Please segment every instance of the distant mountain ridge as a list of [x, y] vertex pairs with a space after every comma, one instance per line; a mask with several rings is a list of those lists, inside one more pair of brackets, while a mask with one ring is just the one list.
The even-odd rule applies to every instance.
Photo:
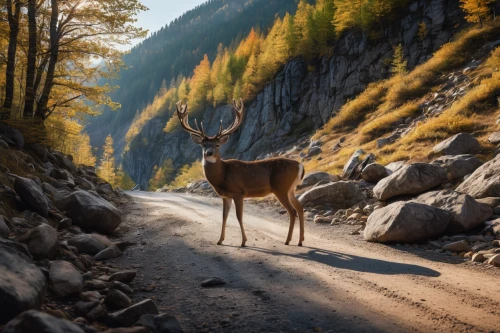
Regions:
[[293, 13], [297, 6], [298, 0], [211, 0], [187, 12], [133, 48], [130, 53], [124, 56], [124, 61], [128, 69], [121, 72], [120, 78], [108, 83], [121, 87], [110, 95], [113, 100], [120, 103], [123, 107], [118, 111], [104, 110], [101, 116], [89, 119], [89, 123], [86, 129], [90, 136], [93, 147], [101, 147], [107, 134], [111, 134], [116, 144], [115, 151], [117, 155], [121, 154], [125, 145], [124, 137], [136, 113], [150, 103], [161, 88], [164, 83], [168, 84], [180, 75], [186, 76], [190, 74], [206, 53], [211, 60], [215, 57], [219, 44], [227, 46], [236, 45], [242, 37], [246, 36], [252, 28], [265, 29], [271, 26], [276, 16], [283, 17], [286, 12]]

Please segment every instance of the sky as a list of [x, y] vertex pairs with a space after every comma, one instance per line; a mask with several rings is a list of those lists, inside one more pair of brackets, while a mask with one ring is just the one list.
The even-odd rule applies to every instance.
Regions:
[[[150, 33], [157, 31], [187, 11], [207, 1], [208, 0], [143, 0], [140, 2], [150, 9], [149, 10], [138, 15], [138, 20], [137, 25], [149, 30]], [[140, 42], [140, 40], [135, 40], [134, 45]]]

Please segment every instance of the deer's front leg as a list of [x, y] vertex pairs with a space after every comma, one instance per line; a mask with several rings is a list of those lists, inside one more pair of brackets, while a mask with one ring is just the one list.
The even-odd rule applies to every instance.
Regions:
[[218, 242], [217, 241], [217, 245], [221, 245], [225, 238], [225, 231], [227, 218], [232, 204], [232, 202], [231, 198], [223, 198], [223, 217], [222, 228], [220, 238]]
[[236, 211], [237, 218], [239, 222], [241, 230], [242, 236], [242, 242], [241, 247], [244, 247], [247, 240], [247, 238], [244, 230], [243, 221], [243, 214], [244, 198], [242, 197], [236, 197], [232, 200], [234, 200]]

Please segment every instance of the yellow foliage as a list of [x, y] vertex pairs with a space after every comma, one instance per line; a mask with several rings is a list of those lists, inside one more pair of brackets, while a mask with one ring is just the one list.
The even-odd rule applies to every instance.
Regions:
[[205, 179], [203, 168], [200, 161], [197, 161], [190, 165], [186, 165], [182, 167], [179, 173], [174, 180], [170, 183], [170, 187], [173, 188], [179, 187], [183, 187], [190, 183], [198, 180]]
[[115, 158], [113, 157], [114, 151], [113, 145], [113, 141], [112, 136], [108, 135], [103, 146], [103, 152], [100, 164], [97, 170], [98, 175], [104, 180], [111, 184], [111, 185], [116, 186], [117, 182], [116, 171]]
[[460, 0], [461, 4], [461, 8], [467, 13], [465, 17], [468, 22], [475, 23], [479, 23], [483, 24], [483, 22], [491, 17], [491, 13], [490, 4], [494, 2], [494, 0]]

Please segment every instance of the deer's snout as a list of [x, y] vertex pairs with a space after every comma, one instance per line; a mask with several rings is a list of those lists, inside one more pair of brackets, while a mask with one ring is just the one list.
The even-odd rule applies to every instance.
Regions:
[[212, 149], [208, 149], [210, 150], [207, 150], [205, 154], [206, 154], [207, 157], [211, 157], [214, 156], [214, 153]]

